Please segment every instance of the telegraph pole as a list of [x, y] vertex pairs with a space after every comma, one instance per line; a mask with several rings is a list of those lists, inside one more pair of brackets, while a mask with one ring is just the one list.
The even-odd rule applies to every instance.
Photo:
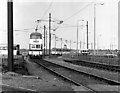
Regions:
[[44, 24], [44, 57], [45, 55], [45, 32], [46, 28]]
[[14, 62], [13, 58], [14, 54], [13, 56], [13, 1], [12, 0], [8, 0], [7, 5], [7, 12], [8, 14], [7, 19], [8, 23], [7, 21], [8, 25], [8, 67], [9, 71], [13, 71], [14, 69], [13, 64], [14, 66], [14, 63], [13, 60]]
[[51, 13], [49, 13], [49, 58], [51, 55]]

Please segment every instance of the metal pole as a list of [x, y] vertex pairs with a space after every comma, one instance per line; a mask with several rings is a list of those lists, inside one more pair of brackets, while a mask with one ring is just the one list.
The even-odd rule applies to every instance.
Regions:
[[95, 52], [96, 46], [96, 4], [94, 2], [94, 55], [96, 54], [96, 50]]
[[47, 54], [47, 29], [46, 31], [46, 56]]
[[77, 53], [78, 51], [78, 22], [77, 24]]
[[46, 28], [44, 24], [44, 57], [45, 55], [45, 32]]
[[92, 48], [93, 50], [93, 43], [91, 43]]
[[81, 48], [81, 40], [80, 42], [80, 50]]
[[87, 28], [87, 49], [89, 49], [88, 44], [88, 20], [87, 22], [87, 26], [86, 24]]
[[70, 51], [71, 49], [71, 39], [70, 41]]
[[14, 62], [13, 58], [14, 54], [13, 56], [13, 1], [12, 0], [8, 0], [7, 5], [7, 10], [8, 14], [7, 19], [8, 17], [8, 23], [7, 21], [8, 25], [8, 67], [9, 71], [13, 71], [14, 69], [14, 65], [13, 67], [14, 63], [13, 60]]
[[49, 13], [49, 58], [51, 55], [51, 13]]
[[62, 52], [62, 37], [61, 39], [61, 54]]
[[55, 36], [55, 55], [56, 53], [56, 34]]

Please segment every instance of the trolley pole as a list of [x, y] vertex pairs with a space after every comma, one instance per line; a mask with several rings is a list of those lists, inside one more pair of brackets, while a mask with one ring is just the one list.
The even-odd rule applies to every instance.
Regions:
[[14, 64], [13, 60], [14, 62], [13, 58], [14, 54], [13, 56], [13, 1], [12, 0], [8, 0], [7, 5], [7, 10], [8, 14], [7, 19], [8, 23], [7, 21], [8, 25], [8, 67], [9, 71], [13, 71], [14, 69], [13, 64], [14, 66]]
[[44, 24], [44, 57], [45, 55], [45, 32], [46, 28]]
[[49, 59], [51, 56], [51, 13], [49, 13]]

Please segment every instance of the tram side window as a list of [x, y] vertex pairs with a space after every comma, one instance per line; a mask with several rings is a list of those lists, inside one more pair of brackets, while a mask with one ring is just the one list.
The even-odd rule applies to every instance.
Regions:
[[40, 48], [40, 45], [36, 45], [36, 48]]
[[32, 48], [35, 48], [35, 45], [32, 45]]

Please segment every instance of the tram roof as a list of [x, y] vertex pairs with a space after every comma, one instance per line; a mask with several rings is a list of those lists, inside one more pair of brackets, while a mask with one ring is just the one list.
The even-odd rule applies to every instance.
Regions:
[[34, 32], [30, 34], [30, 36], [35, 35], [40, 36], [38, 35], [42, 35], [42, 34], [38, 32]]

